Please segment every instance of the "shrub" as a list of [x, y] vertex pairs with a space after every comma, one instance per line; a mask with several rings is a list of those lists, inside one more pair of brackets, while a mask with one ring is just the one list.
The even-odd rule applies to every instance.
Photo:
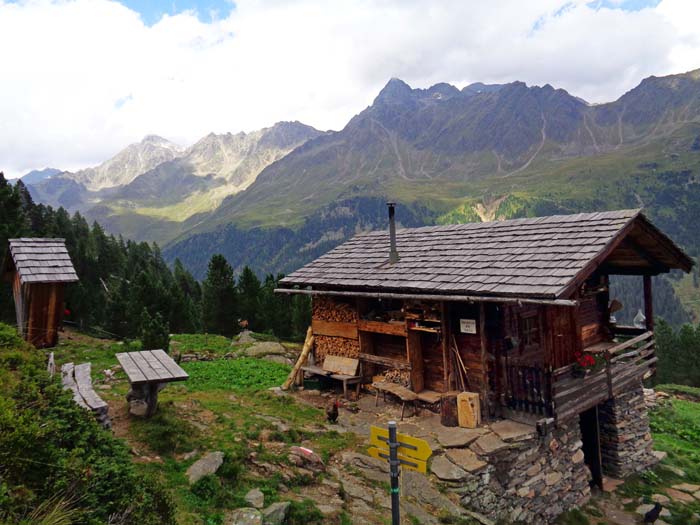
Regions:
[[312, 501], [308, 499], [306, 499], [301, 502], [292, 501], [290, 507], [287, 521], [288, 525], [321, 525], [323, 522], [323, 515]]
[[212, 474], [202, 477], [191, 486], [191, 492], [203, 500], [210, 501], [216, 498], [221, 488], [221, 483], [218, 477]]
[[[11, 357], [18, 365], [17, 371], [4, 377], [0, 385], [0, 463], [2, 467], [2, 482], [0, 486], [0, 523], [26, 523], [52, 509], [78, 517], [74, 522], [89, 525], [105, 524], [113, 516], [123, 516], [122, 522], [149, 525], [174, 523], [173, 507], [168, 496], [156, 482], [145, 478], [136, 472], [126, 445], [98, 426], [91, 413], [76, 405], [57, 380], [51, 380], [45, 370], [43, 354], [21, 343], [18, 347], [0, 346], [0, 360]], [[0, 333], [7, 334], [6, 327], [0, 324]]]

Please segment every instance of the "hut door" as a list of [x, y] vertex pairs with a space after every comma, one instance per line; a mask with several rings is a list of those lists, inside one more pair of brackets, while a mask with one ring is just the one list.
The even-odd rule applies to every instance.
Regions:
[[592, 484], [602, 488], [603, 483], [602, 464], [600, 445], [600, 438], [598, 414], [598, 409], [596, 406], [584, 412], [580, 416], [580, 425], [582, 436], [584, 459], [590, 470], [592, 475]]

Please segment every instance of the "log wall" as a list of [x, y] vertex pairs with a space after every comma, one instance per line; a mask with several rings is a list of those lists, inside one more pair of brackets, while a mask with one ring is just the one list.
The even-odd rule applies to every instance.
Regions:
[[334, 355], [352, 358], [359, 358], [360, 348], [357, 327], [357, 312], [354, 302], [339, 300], [333, 297], [315, 296], [312, 303], [312, 329], [314, 333], [314, 349], [317, 366], [322, 366], [324, 360], [327, 355]]

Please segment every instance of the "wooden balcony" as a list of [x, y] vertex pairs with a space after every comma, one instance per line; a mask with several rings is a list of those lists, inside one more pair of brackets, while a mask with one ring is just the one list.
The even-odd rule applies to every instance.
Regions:
[[622, 342], [611, 342], [599, 344], [584, 350], [604, 356], [605, 363], [602, 368], [578, 377], [574, 375], [574, 364], [562, 367], [551, 372], [539, 367], [515, 365], [506, 367], [507, 383], [504, 399], [506, 408], [522, 414], [527, 414], [531, 417], [553, 417], [561, 421], [576, 415], [621, 393], [632, 384], [654, 370], [657, 359], [654, 353], [654, 343], [653, 332], [645, 331]]
[[605, 365], [595, 372], [588, 372], [582, 377], [575, 377], [573, 373], [574, 366], [570, 365], [554, 370], [552, 376], [551, 398], [554, 415], [558, 420], [564, 420], [591, 408], [621, 393], [632, 384], [639, 381], [649, 372], [653, 372], [657, 361], [654, 351], [654, 343], [653, 332], [647, 331], [621, 343], [613, 344], [606, 348], [593, 348], [589, 350], [604, 355]]

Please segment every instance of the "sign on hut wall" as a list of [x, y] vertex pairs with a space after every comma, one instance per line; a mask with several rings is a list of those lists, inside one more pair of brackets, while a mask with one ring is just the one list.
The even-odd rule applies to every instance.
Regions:
[[460, 332], [468, 334], [477, 334], [477, 325], [475, 319], [460, 319]]

